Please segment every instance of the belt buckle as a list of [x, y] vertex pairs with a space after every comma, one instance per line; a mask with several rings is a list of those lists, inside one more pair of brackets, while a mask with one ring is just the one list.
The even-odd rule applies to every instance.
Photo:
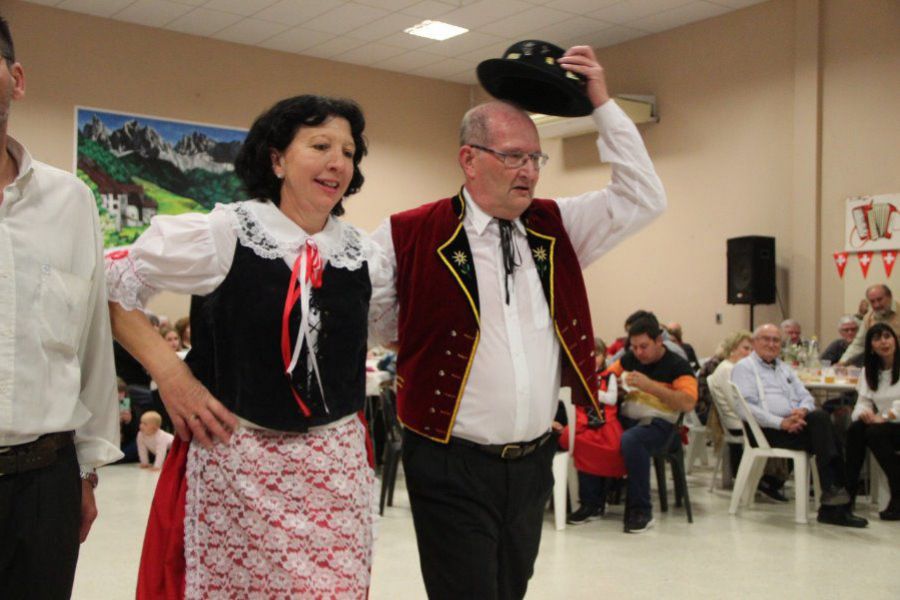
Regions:
[[518, 444], [508, 444], [503, 447], [500, 456], [503, 459], [514, 459], [518, 458], [522, 456], [522, 446]]

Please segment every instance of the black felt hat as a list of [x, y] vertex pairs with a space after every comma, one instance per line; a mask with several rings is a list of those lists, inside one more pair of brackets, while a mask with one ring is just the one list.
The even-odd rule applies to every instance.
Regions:
[[585, 91], [586, 83], [584, 78], [559, 66], [556, 61], [566, 53], [562, 48], [548, 42], [537, 40], [523, 40], [515, 43], [506, 50], [502, 58], [483, 61], [477, 67], [478, 79], [487, 92], [498, 99], [510, 101], [529, 111], [551, 115], [571, 117], [589, 115], [594, 109]]

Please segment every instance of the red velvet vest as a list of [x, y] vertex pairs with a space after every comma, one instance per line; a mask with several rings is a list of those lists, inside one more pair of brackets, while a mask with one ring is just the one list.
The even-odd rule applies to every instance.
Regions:
[[[397, 259], [397, 289], [399, 304], [399, 351], [397, 361], [398, 415], [403, 425], [421, 435], [446, 444], [449, 440], [480, 336], [480, 315], [478, 289], [470, 246], [463, 225], [465, 202], [461, 194], [391, 216], [392, 237]], [[521, 217], [560, 345], [563, 351], [561, 385], [571, 387], [573, 403], [584, 405], [593, 404], [601, 416], [594, 386], [594, 342], [589, 306], [579, 261], [564, 228], [558, 207], [554, 201], [536, 199]]]

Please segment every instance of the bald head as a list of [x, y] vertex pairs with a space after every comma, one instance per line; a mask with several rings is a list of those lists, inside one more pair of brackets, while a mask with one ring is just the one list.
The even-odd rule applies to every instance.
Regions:
[[781, 330], [774, 324], [768, 323], [759, 326], [754, 330], [752, 339], [754, 350], [764, 361], [771, 362], [775, 360], [780, 353], [781, 347]]
[[495, 141], [491, 126], [495, 122], [502, 119], [510, 119], [536, 130], [534, 123], [523, 110], [511, 103], [500, 101], [491, 101], [472, 108], [466, 112], [461, 122], [459, 138], [460, 146], [471, 144], [486, 146], [492, 145]]
[[886, 316], [892, 309], [892, 293], [886, 284], [875, 284], [867, 288], [866, 293], [866, 297], [871, 307], [872, 311], [880, 316]]

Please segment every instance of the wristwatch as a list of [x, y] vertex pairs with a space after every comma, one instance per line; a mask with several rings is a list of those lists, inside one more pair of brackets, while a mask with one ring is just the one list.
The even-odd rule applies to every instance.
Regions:
[[96, 469], [84, 467], [79, 467], [81, 479], [89, 482], [94, 490], [98, 485], [99, 480], [97, 474]]

